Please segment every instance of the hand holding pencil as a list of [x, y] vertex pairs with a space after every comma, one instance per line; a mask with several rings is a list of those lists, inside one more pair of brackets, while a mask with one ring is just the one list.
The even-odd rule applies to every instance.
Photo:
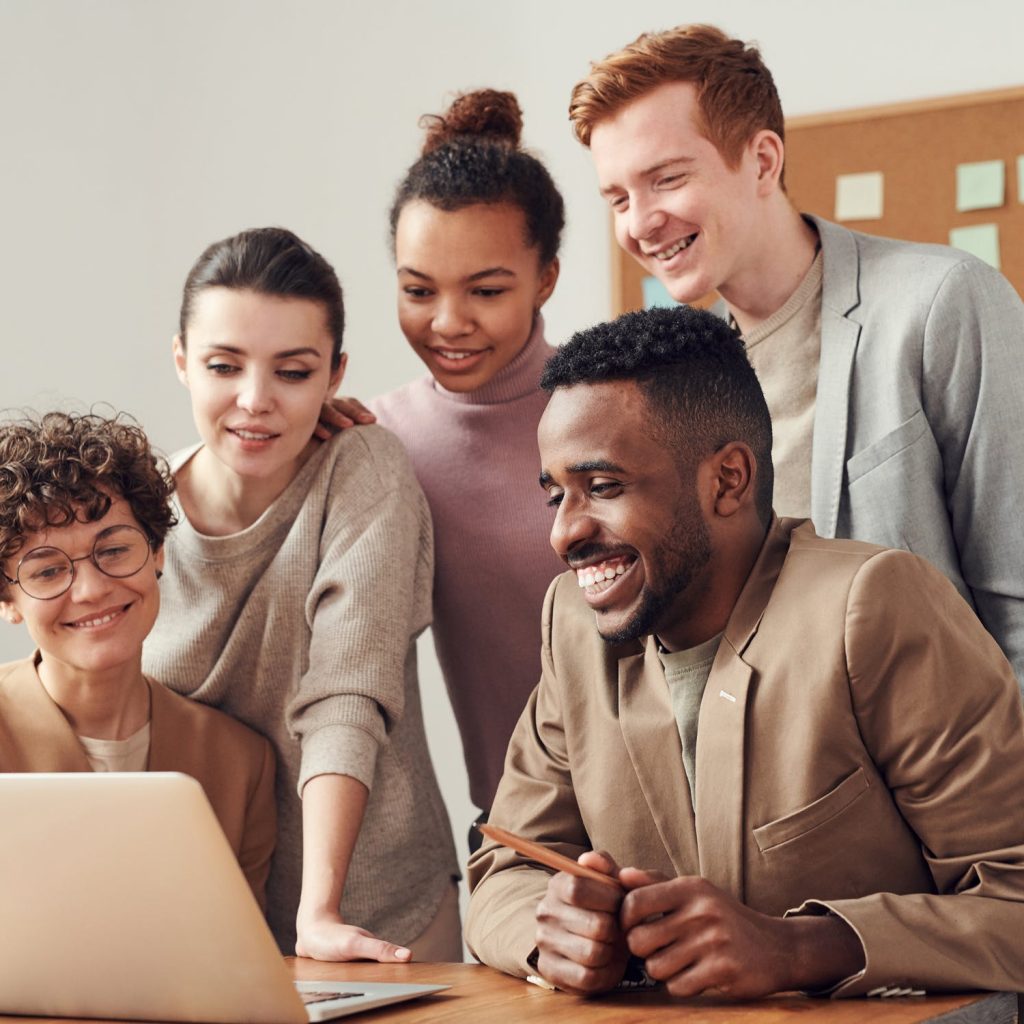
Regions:
[[619, 923], [619, 910], [626, 891], [617, 879], [618, 867], [609, 856], [594, 851], [583, 854], [579, 863], [539, 844], [495, 826], [478, 826], [485, 835], [528, 858], [558, 871], [548, 882], [547, 890], [537, 909], [537, 972], [557, 988], [580, 994], [595, 994], [613, 989], [624, 976], [629, 955], [624, 934]]

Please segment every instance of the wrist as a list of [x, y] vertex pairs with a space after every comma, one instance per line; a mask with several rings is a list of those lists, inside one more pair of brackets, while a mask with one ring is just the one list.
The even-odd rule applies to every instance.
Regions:
[[831, 914], [808, 916], [793, 916], [779, 921], [788, 934], [786, 941], [780, 944], [780, 949], [785, 951], [785, 988], [799, 990], [829, 990], [848, 978], [859, 973], [865, 967], [865, 957], [862, 943], [856, 932], [841, 917]]

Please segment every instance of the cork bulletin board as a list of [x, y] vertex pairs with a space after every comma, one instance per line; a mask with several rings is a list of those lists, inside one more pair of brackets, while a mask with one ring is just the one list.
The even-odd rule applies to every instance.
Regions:
[[[950, 230], [983, 225], [993, 226], [998, 234], [1000, 270], [1024, 297], [1024, 179], [1024, 87], [793, 118], [786, 122], [786, 179], [788, 192], [798, 210], [836, 220], [837, 176], [881, 172], [883, 184], [881, 217], [863, 220], [842, 219], [843, 226], [870, 234], [915, 241], [950, 244]], [[1005, 188], [1001, 204], [958, 212], [958, 166], [991, 161], [1005, 164]], [[612, 299], [614, 314], [644, 307], [643, 270], [613, 242]], [[708, 305], [717, 297], [711, 294], [695, 304]]]

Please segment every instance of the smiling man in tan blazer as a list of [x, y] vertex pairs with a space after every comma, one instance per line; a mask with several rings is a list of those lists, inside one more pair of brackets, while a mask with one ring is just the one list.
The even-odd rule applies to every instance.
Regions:
[[555, 510], [551, 542], [572, 570], [551, 584], [543, 615], [543, 674], [513, 737], [490, 820], [619, 878], [622, 894], [597, 882], [545, 871], [488, 841], [471, 862], [467, 941], [481, 960], [515, 975], [539, 974], [562, 989], [594, 994], [622, 984], [630, 954], [678, 996], [714, 988], [739, 998], [798, 988], [844, 995], [881, 994], [895, 990], [1024, 989], [1024, 717], [1013, 672], [993, 639], [943, 574], [911, 554], [851, 541], [819, 539], [808, 522], [772, 516], [771, 420], [736, 333], [712, 315], [685, 308], [633, 314], [578, 334], [549, 362], [542, 385], [553, 393], [539, 431], [543, 485]]

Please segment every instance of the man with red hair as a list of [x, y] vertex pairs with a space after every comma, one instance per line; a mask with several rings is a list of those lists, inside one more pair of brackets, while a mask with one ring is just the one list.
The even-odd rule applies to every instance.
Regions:
[[617, 242], [684, 304], [716, 290], [722, 300], [717, 309], [740, 329], [771, 410], [774, 432], [775, 506], [779, 514], [811, 518], [819, 535], [848, 537], [913, 551], [944, 571], [975, 609], [1024, 682], [1024, 538], [1011, 511], [1024, 491], [1024, 459], [1015, 440], [1024, 433], [1020, 347], [1024, 332], [1024, 305], [1004, 277], [980, 261], [955, 249], [871, 237], [795, 210], [784, 189], [784, 119], [775, 84], [757, 49], [710, 26], [693, 25], [645, 35], [595, 65], [573, 91], [569, 113], [577, 138], [592, 151], [600, 185], [612, 208]]

